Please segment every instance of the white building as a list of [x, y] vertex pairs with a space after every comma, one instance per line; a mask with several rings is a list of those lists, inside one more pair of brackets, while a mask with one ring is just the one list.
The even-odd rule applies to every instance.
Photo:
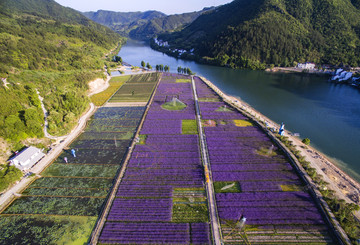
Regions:
[[15, 166], [21, 170], [24, 170], [29, 169], [44, 157], [45, 155], [41, 150], [35, 147], [31, 146], [23, 150], [14, 157], [9, 160], [11, 164]]
[[298, 63], [297, 68], [304, 69], [312, 70], [315, 69], [315, 63], [311, 63], [308, 62], [304, 63]]

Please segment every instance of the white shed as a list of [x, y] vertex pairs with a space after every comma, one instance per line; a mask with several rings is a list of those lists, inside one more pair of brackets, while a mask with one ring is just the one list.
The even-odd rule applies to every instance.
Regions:
[[15, 166], [21, 170], [24, 170], [29, 169], [44, 157], [45, 155], [41, 150], [35, 147], [31, 146], [23, 150], [14, 157], [9, 160], [11, 164]]

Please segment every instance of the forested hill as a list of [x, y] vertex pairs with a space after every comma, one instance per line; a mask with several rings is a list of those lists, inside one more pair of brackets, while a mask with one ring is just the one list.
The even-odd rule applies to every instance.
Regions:
[[100, 10], [96, 12], [84, 12], [83, 14], [90, 19], [96, 22], [109, 27], [115, 31], [119, 33], [124, 36], [129, 36], [130, 31], [139, 27], [154, 19], [163, 17], [167, 16], [165, 14], [157, 11], [135, 12], [118, 12], [110, 11]]
[[155, 11], [137, 12], [117, 12], [100, 10], [96, 12], [85, 12], [84, 15], [96, 22], [107, 26], [122, 35], [140, 40], [148, 40], [158, 34], [171, 31], [180, 30], [188, 24], [194, 21], [197, 17], [214, 8], [206, 8], [200, 11], [182, 14], [166, 15], [160, 12]]
[[187, 25], [191, 23], [197, 18], [204, 13], [214, 8], [206, 8], [200, 11], [181, 14], [176, 14], [150, 20], [146, 23], [130, 31], [129, 36], [134, 39], [143, 40], [148, 40], [154, 37], [159, 34], [166, 32], [179, 31]]
[[307, 61], [326, 64], [348, 64], [352, 66], [360, 66], [360, 44], [359, 40], [360, 30], [360, 11], [356, 8], [360, 7], [359, 0], [236, 0], [206, 14], [202, 15], [182, 31], [159, 37], [165, 41], [169, 41], [172, 47], [180, 48], [189, 50], [195, 48], [196, 59], [215, 64], [236, 67], [242, 67], [258, 69], [272, 64], [276, 66], [291, 66], [296, 62], [303, 62]]
[[49, 132], [54, 135], [65, 135], [76, 123], [78, 118], [87, 109], [89, 100], [86, 95], [87, 83], [94, 78], [103, 76], [104, 54], [117, 47], [118, 43], [124, 41], [117, 33], [88, 19], [78, 12], [72, 9], [63, 7], [52, 0], [0, 0], [0, 123], [0, 163], [9, 155], [10, 150], [18, 150], [32, 138], [32, 142], [37, 142], [41, 148], [46, 141], [40, 140], [43, 136], [44, 116], [40, 107], [40, 101], [36, 91], [40, 92], [49, 113]]

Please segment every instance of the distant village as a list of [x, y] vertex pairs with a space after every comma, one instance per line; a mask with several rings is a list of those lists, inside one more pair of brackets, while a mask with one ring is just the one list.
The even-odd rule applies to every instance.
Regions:
[[179, 58], [184, 54], [194, 55], [194, 48], [188, 51], [184, 49], [174, 49], [170, 48], [170, 46], [167, 41], [157, 40], [159, 39], [155, 38], [154, 39], [155, 44], [159, 46], [160, 47], [164, 47], [169, 49], [169, 51], [175, 54], [178, 53], [178, 56]]
[[320, 66], [322, 67], [320, 68], [316, 68], [316, 64], [314, 63], [306, 62], [308, 63], [299, 63], [296, 68], [299, 69], [318, 72], [326, 73], [332, 76], [330, 80], [339, 83], [347, 83], [353, 86], [360, 87], [360, 77], [359, 70], [356, 68], [354, 69], [350, 67], [343, 68], [331, 67], [327, 65]]

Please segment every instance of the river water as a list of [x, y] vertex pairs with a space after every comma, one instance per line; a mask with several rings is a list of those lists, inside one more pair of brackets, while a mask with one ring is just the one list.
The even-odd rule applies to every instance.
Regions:
[[299, 133], [302, 138], [310, 138], [312, 145], [336, 162], [338, 166], [358, 181], [360, 180], [360, 90], [347, 85], [341, 85], [328, 82], [328, 78], [323, 76], [296, 74], [272, 73], [261, 71], [237, 70], [198, 64], [194, 62], [177, 59], [153, 50], [145, 43], [131, 40], [122, 48], [119, 54], [124, 61], [138, 67], [143, 59], [154, 67], [158, 64], [169, 65], [172, 72], [177, 72], [177, 66], [188, 67], [197, 74], [207, 78], [227, 94], [240, 98], [272, 120], [278, 123], [284, 122], [288, 130]]

